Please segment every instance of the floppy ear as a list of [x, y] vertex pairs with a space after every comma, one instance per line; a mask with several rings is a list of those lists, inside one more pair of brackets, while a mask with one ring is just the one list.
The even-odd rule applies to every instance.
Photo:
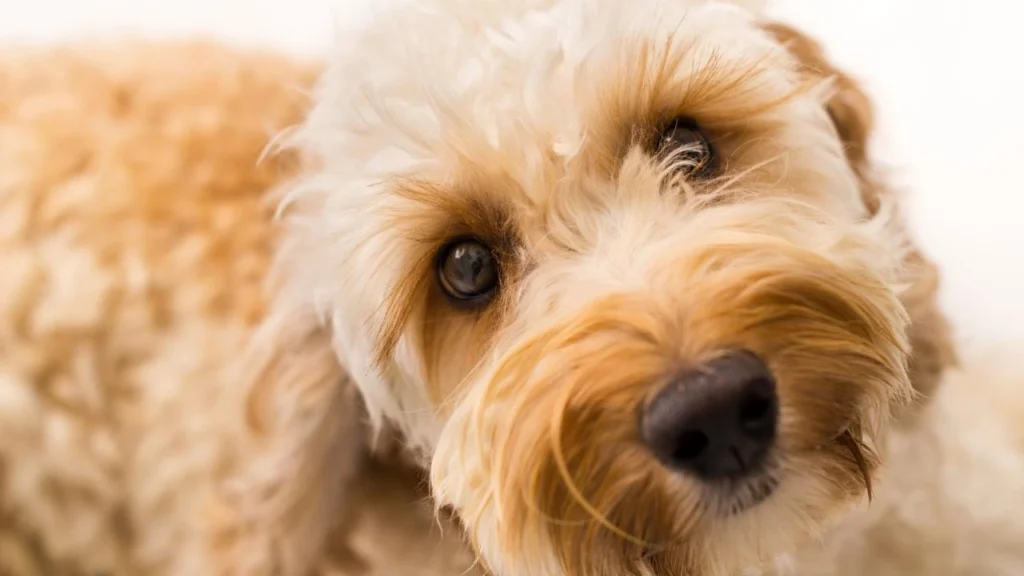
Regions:
[[[786, 47], [802, 66], [802, 71], [809, 77], [816, 79], [831, 79], [833, 89], [825, 106], [843, 143], [848, 161], [859, 177], [863, 178], [869, 176], [868, 146], [874, 127], [874, 110], [870, 99], [855, 79], [833, 66], [827, 58], [821, 45], [812, 38], [788, 25], [773, 22], [764, 24], [764, 28]], [[877, 201], [869, 198], [869, 207], [877, 208]]]
[[365, 442], [359, 398], [330, 346], [329, 336], [311, 315], [291, 310], [272, 312], [254, 334], [247, 350], [242, 352], [243, 364], [237, 389], [228, 394], [227, 412], [238, 416], [232, 431], [228, 460], [217, 485], [212, 532], [210, 537], [211, 575], [241, 575], [308, 574], [334, 554], [336, 561], [359, 561], [343, 546], [328, 545], [342, 540], [355, 514], [353, 490], [364, 459]]
[[[883, 199], [892, 193], [870, 157], [870, 143], [875, 125], [874, 109], [871, 100], [855, 79], [832, 64], [820, 44], [805, 34], [788, 25], [773, 22], [763, 24], [764, 29], [780, 41], [801, 64], [803, 73], [815, 79], [831, 79], [832, 90], [825, 105], [844, 147], [847, 160], [859, 180], [862, 200], [872, 215], [877, 212]], [[938, 307], [937, 298], [939, 275], [937, 268], [915, 247], [908, 255], [905, 264], [911, 275], [912, 285], [902, 298], [911, 318], [909, 331], [912, 347], [910, 374], [915, 389], [925, 397], [929, 396], [938, 384], [944, 369], [957, 361], [953, 344], [951, 327]]]

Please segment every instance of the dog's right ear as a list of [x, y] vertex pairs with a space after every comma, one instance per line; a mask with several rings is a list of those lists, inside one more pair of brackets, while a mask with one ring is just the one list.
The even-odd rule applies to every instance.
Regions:
[[328, 332], [309, 315], [294, 311], [273, 311], [255, 331], [245, 352], [237, 389], [227, 393], [226, 420], [234, 420], [223, 474], [218, 480], [212, 547], [212, 574], [307, 574], [330, 554], [337, 561], [359, 561], [344, 545], [347, 520], [354, 516], [353, 491], [365, 454], [366, 444], [358, 395], [333, 351]]

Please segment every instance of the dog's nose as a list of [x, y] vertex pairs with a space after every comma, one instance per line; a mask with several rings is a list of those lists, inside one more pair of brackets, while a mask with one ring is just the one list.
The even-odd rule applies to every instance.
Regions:
[[641, 422], [643, 440], [659, 461], [668, 467], [690, 473], [705, 480], [739, 477], [758, 468], [765, 458], [776, 437], [779, 407], [775, 381], [768, 368], [759, 357], [749, 351], [736, 351], [720, 356], [701, 367], [681, 374], [660, 391], [644, 409]]

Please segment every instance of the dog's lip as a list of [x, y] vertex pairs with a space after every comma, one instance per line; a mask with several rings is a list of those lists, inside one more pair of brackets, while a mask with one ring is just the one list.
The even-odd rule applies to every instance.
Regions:
[[764, 477], [748, 482], [745, 488], [746, 494], [749, 496], [741, 500], [737, 499], [737, 502], [732, 511], [732, 515], [737, 515], [753, 508], [763, 503], [773, 495], [780, 484], [779, 480], [772, 476], [764, 476]]
[[759, 473], [744, 478], [721, 483], [714, 487], [722, 495], [727, 495], [727, 503], [722, 512], [726, 516], [736, 516], [756, 507], [768, 500], [777, 490], [783, 481], [778, 475], [778, 471], [772, 471], [767, 469]]
[[780, 483], [777, 479], [770, 477], [759, 483], [753, 490], [754, 496], [751, 502], [751, 506], [759, 504], [763, 502], [773, 495]]

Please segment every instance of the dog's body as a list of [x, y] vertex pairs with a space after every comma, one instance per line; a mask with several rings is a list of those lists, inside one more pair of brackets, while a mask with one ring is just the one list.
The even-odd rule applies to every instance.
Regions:
[[[702, 78], [706, 95], [686, 104], [721, 127], [719, 144], [753, 191], [783, 191], [771, 202], [686, 208], [643, 190], [700, 190], [668, 177], [641, 155], [586, 148], [616, 134], [619, 115], [642, 99], [631, 80], [606, 94], [619, 107], [581, 141], [560, 141], [560, 82], [585, 90], [594, 77], [560, 75], [573, 58], [591, 58], [583, 30], [568, 31], [564, 55], [522, 77], [525, 91], [546, 101], [503, 101], [495, 110], [530, 112], [509, 124], [481, 98], [461, 108], [443, 89], [473, 91], [474, 82], [516, 82], [516, 66], [536, 56], [515, 43], [547, 29], [529, 16], [467, 10], [464, 18], [443, 15], [457, 3], [436, 2], [442, 11], [404, 14], [437, 30], [508, 19], [508, 38], [467, 32], [498, 72], [490, 80], [479, 66], [422, 91], [412, 86], [431, 79], [396, 64], [411, 54], [383, 28], [362, 38], [380, 57], [373, 74], [345, 58], [318, 88], [314, 112], [296, 140], [304, 163], [290, 153], [257, 161], [273, 134], [301, 121], [318, 67], [205, 44], [9, 52], [0, 66], [0, 571], [17, 576], [271, 574], [344, 571], [356, 501], [386, 499], [376, 481], [365, 487], [368, 431], [355, 392], [361, 391], [372, 423], [394, 425], [432, 471], [432, 491], [455, 510], [484, 563], [499, 576], [620, 573], [713, 575], [775, 563], [809, 576], [1024, 574], [1024, 393], [1015, 374], [956, 368], [947, 330], [934, 304], [934, 270], [878, 216], [889, 199], [866, 158], [870, 119], [856, 85], [841, 75], [833, 97], [790, 91], [801, 77], [834, 74], [813, 44], [787, 28], [769, 25], [753, 44], [767, 71], [733, 69], [726, 49]], [[695, 491], [636, 449], [630, 420], [598, 411], [598, 432], [573, 410], [650, 400], [651, 391], [606, 368], [603, 395], [553, 398], [515, 363], [488, 365], [480, 358], [520, 359], [538, 372], [545, 357], [522, 338], [531, 328], [509, 318], [556, 320], [563, 309], [561, 329], [580, 338], [563, 341], [549, 325], [545, 347], [565, 364], [618, 352], [608, 330], [621, 331], [644, 378], [659, 379], [663, 365], [649, 343], [668, 339], [681, 366], [703, 362], [722, 342], [754, 348], [779, 375], [783, 439], [806, 447], [783, 458], [771, 499], [731, 518], [693, 503]], [[397, 270], [434, 263], [435, 234], [456, 231], [508, 243], [503, 284], [533, 278], [497, 313], [480, 312], [475, 325], [417, 273]], [[694, 304], [653, 295], [663, 283], [686, 283], [688, 296], [714, 283], [724, 299], [732, 282], [713, 261], [722, 250], [734, 250], [736, 273], [752, 288], [703, 318], [680, 317], [692, 340], [676, 342], [664, 318]], [[547, 185], [597, 194], [613, 172], [626, 198], [595, 212], [593, 196], [546, 204], [543, 225], [517, 212]], [[679, 279], [627, 265], [646, 282], [615, 284], [602, 266], [624, 265], [615, 238], [643, 243], [652, 262], [686, 261]], [[374, 553], [373, 532], [396, 532], [402, 514], [384, 505], [355, 539], [380, 575], [396, 553]], [[715, 12], [694, 1], [692, 34], [734, 29], [745, 42], [752, 29], [729, 11]], [[520, 204], [498, 206], [482, 196], [453, 209], [449, 186], [503, 189]], [[644, 62], [662, 71], [636, 86], [665, 81], [679, 62], [641, 29], [638, 41], [652, 40]], [[576, 456], [546, 452], [554, 413], [562, 414], [560, 441], [580, 440]], [[431, 73], [459, 70], [460, 47], [438, 47]], [[667, 215], [675, 213], [702, 235], [655, 243], [657, 234], [678, 234]], [[470, 567], [456, 558], [417, 566], [439, 576]], [[437, 114], [435, 127], [408, 121], [419, 105]], [[599, 432], [614, 450], [589, 453], [586, 435]], [[495, 404], [516, 417], [514, 430], [482, 408]], [[419, 519], [424, 547], [436, 545], [428, 514]], [[786, 300], [768, 284], [775, 278], [805, 299]], [[287, 195], [282, 224], [273, 220], [279, 184]], [[491, 122], [477, 139], [468, 112]], [[650, 541], [685, 537], [678, 549], [661, 549]], [[643, 204], [653, 236], [634, 227]], [[780, 45], [794, 52], [805, 70], [785, 62]], [[771, 168], [779, 151], [791, 154], [785, 170]], [[624, 457], [645, 483], [619, 477], [626, 471]], [[606, 231], [618, 209], [622, 216], [616, 237]], [[600, 267], [582, 257], [602, 245]], [[620, 481], [588, 486], [589, 473]], [[558, 1], [530, 4], [561, 15]], [[481, 442], [488, 435], [509, 442], [500, 449]], [[402, 253], [418, 241], [429, 245], [426, 252]], [[605, 297], [603, 310], [576, 307]], [[923, 407], [906, 407], [913, 386]], [[441, 159], [411, 156], [438, 147]], [[891, 469], [880, 477], [872, 451]], [[447, 162], [463, 162], [452, 181]], [[744, 324], [753, 316], [775, 330]], [[393, 184], [395, 196], [370, 196]]]
[[263, 56], [246, 57], [201, 45], [165, 48], [136, 45], [5, 52], [0, 81], [2, 260], [2, 395], [0, 425], [0, 459], [3, 463], [3, 519], [0, 523], [0, 572], [18, 574], [145, 574], [176, 565], [175, 572], [199, 574], [186, 552], [195, 540], [197, 504], [214, 468], [222, 459], [223, 414], [214, 407], [238, 368], [237, 354], [264, 308], [260, 293], [273, 240], [265, 194], [280, 175], [275, 161], [259, 167], [255, 163], [269, 136], [299, 119], [305, 98], [297, 90], [311, 81], [313, 69]]

